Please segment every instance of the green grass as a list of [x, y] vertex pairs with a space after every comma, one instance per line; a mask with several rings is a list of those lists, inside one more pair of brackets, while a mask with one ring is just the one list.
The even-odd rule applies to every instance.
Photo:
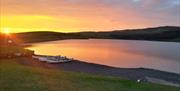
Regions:
[[102, 76], [98, 76], [81, 73], [69, 72], [63, 71], [61, 70], [49, 69], [37, 67], [26, 66], [18, 63], [17, 61], [28, 59], [18, 58], [16, 59], [1, 59], [0, 62], [0, 91], [179, 91], [180, 88], [159, 85], [146, 83], [137, 83], [133, 81], [125, 80], [117, 78]]
[[21, 48], [23, 47], [14, 46], [10, 46], [4, 45], [6, 46], [0, 46], [1, 52], [0, 50], [0, 54], [6, 54], [19, 52], [22, 53], [27, 53], [31, 51]]
[[14, 56], [15, 53], [28, 54], [33, 54], [33, 51], [28, 50], [23, 48], [19, 46], [14, 46], [4, 45], [0, 45], [0, 58], [4, 58], [8, 56], [9, 55]]

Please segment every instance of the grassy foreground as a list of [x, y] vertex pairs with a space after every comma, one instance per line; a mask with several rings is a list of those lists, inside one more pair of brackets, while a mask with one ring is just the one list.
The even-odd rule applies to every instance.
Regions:
[[0, 91], [179, 91], [180, 88], [165, 86], [153, 84], [145, 83], [138, 83], [133, 81], [125, 80], [117, 78], [101, 76], [98, 76], [86, 74], [81, 73], [67, 72], [60, 70], [50, 69], [39, 67], [34, 67], [20, 64], [16, 61], [25, 60], [27, 60], [27, 58], [17, 58], [15, 59], [1, 59], [0, 62]]

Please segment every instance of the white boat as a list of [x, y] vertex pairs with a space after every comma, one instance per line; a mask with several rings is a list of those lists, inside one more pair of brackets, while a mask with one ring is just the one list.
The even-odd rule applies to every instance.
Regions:
[[59, 63], [68, 62], [72, 61], [72, 59], [61, 56], [43, 56], [37, 55], [39, 56], [33, 56], [33, 58], [38, 59], [38, 61], [50, 63], [54, 64]]

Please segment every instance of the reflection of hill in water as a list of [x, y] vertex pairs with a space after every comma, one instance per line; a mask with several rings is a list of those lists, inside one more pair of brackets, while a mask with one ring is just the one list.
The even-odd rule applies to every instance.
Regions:
[[136, 42], [132, 42], [132, 44], [129, 44], [134, 46], [129, 49], [124, 49], [125, 52], [134, 53], [142, 55], [145, 55], [157, 57], [161, 58], [166, 59], [177, 61], [180, 61], [179, 58], [180, 60], [180, 43], [164, 42], [159, 42], [143, 41], [134, 41]]

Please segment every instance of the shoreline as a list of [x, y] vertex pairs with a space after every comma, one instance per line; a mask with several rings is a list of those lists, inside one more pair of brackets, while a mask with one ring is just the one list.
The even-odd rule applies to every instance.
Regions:
[[[142, 82], [147, 82], [159, 84], [173, 86], [180, 87], [180, 74], [166, 71], [161, 71], [156, 69], [146, 68], [121, 68], [115, 67], [99, 64], [85, 62], [81, 60], [73, 60], [72, 62], [64, 63], [53, 64], [43, 63], [44, 64], [48, 64], [50, 67], [51, 68], [55, 69], [68, 71], [75, 72], [79, 72], [91, 74], [98, 75], [109, 76], [121, 78], [131, 80], [137, 81], [139, 80]], [[33, 46], [31, 45], [35, 43], [25, 43], [20, 46], [25, 47]], [[51, 41], [44, 41], [42, 42], [34, 42], [36, 43], [53, 42]], [[137, 41], [147, 41], [145, 40], [134, 40]], [[56, 41], [64, 41], [62, 40], [53, 40]], [[151, 41], [154, 42], [160, 42], [158, 41]], [[82, 39], [85, 40], [90, 40], [88, 39]], [[70, 39], [66, 39], [64, 40], [68, 40]], [[173, 43], [177, 43], [179, 42], [175, 42]], [[163, 42], [165, 41], [160, 41]], [[118, 38], [117, 40], [119, 40]]]
[[97, 75], [110, 76], [124, 79], [137, 81], [154, 83], [158, 84], [167, 85], [173, 86], [180, 87], [180, 74], [173, 73], [162, 71], [157, 70], [153, 69], [141, 68], [120, 68], [112, 67], [104, 65], [99, 64], [89, 63], [78, 60], [74, 60], [70, 62], [65, 63], [51, 64], [43, 62], [40, 62], [36, 59], [29, 58], [25, 58], [25, 60], [18, 61], [18, 63], [25, 65], [34, 66], [34, 64], [36, 64], [35, 67], [43, 67], [48, 69], [65, 70], [63, 71], [77, 72], [90, 74]]
[[116, 40], [129, 41], [138, 41], [151, 42], [156, 42], [169, 43], [180, 43], [180, 42], [172, 41], [164, 41], [150, 40], [142, 40], [138, 39], [140, 40], [136, 39], [117, 39], [103, 38], [83, 38], [85, 39], [81, 38], [83, 39], [61, 39], [49, 40], [37, 41], [29, 42], [25, 42], [21, 44], [21, 46], [26, 47], [27, 46], [31, 46], [32, 44], [41, 43], [51, 42], [55, 41], [59, 41], [72, 40], [90, 40], [94, 39], [99, 40]]
[[[49, 43], [53, 42], [53, 43], [57, 41], [61, 41], [72, 40], [95, 40], [93, 39], [89, 38], [91, 39], [68, 39], [60, 40], [46, 41], [41, 42], [29, 43], [24, 43], [19, 46], [22, 46], [24, 48], [32, 47], [33, 46], [40, 43], [46, 43], [51, 42]], [[137, 41], [150, 42], [159, 42], [166, 43], [168, 42], [160, 41], [153, 41], [139, 40], [121, 40], [124, 41]], [[180, 73], [175, 71], [174, 73], [174, 71], [170, 71], [164, 70], [155, 69], [153, 70], [157, 70], [171, 73], [180, 74]], [[111, 40], [113, 39], [102, 39], [103, 40]], [[113, 40], [117, 40], [117, 41], [120, 39], [114, 39]], [[152, 68], [145, 68], [148, 69], [154, 69]], [[97, 39], [97, 40], [101, 40], [101, 39]], [[109, 66], [112, 67], [114, 66]], [[176, 43], [175, 41], [174, 43]], [[40, 53], [39, 55], [41, 55]], [[102, 65], [101, 63], [100, 65]], [[178, 42], [178, 44], [179, 44], [179, 43]], [[35, 53], [35, 55], [36, 55], [36, 54]], [[42, 55], [43, 55], [43, 54], [42, 53]], [[48, 55], [47, 54], [47, 56], [48, 56]], [[95, 62], [95, 64], [96, 64], [96, 63]], [[118, 67], [117, 66], [117, 68], [118, 68]], [[127, 66], [127, 68], [128, 68], [128, 67]], [[140, 66], [140, 68], [141, 68], [141, 67]]]

